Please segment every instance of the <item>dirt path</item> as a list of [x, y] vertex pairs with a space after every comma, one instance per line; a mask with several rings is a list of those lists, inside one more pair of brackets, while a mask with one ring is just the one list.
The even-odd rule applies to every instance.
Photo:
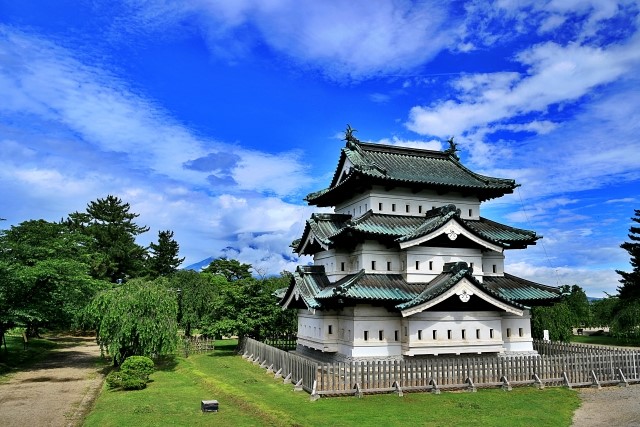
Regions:
[[574, 413], [573, 420], [573, 426], [578, 427], [589, 427], [612, 426], [621, 427], [640, 426], [640, 385], [632, 385], [628, 387], [605, 387], [599, 390], [590, 388], [579, 389], [579, 393], [582, 403], [579, 409]]
[[39, 427], [78, 426], [89, 409], [102, 384], [103, 377], [97, 364], [100, 351], [93, 338], [77, 337], [60, 337], [51, 339], [60, 343], [60, 348], [55, 350], [47, 359], [35, 365], [30, 369], [12, 374], [8, 382], [0, 384], [0, 424], [5, 427]]

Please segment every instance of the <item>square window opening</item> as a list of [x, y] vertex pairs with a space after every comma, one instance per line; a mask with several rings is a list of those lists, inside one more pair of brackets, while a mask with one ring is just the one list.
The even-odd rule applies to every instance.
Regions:
[[399, 341], [399, 330], [395, 330], [394, 333], [394, 339], [395, 341]]
[[422, 340], [422, 330], [418, 330], [417, 332], [418, 340]]
[[490, 329], [490, 338], [493, 339], [494, 337], [494, 329]]
[[378, 203], [378, 210], [381, 211], [383, 210], [383, 203]]
[[392, 264], [389, 260], [386, 264], [387, 264], [387, 271], [390, 271], [391, 269]]
[[383, 330], [379, 330], [379, 332], [378, 337], [380, 341], [384, 340], [384, 332]]
[[432, 333], [432, 338], [433, 340], [437, 340], [437, 330], [433, 330]]
[[364, 331], [364, 341], [368, 341], [369, 337], [369, 331]]
[[447, 333], [447, 339], [451, 340], [452, 338], [452, 330], [448, 330]]

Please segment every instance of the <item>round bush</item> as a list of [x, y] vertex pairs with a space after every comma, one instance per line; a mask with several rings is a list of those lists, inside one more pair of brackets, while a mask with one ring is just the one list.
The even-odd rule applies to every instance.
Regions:
[[130, 376], [139, 378], [147, 381], [150, 374], [152, 374], [154, 370], [154, 362], [150, 358], [143, 356], [129, 356], [120, 367], [120, 372], [128, 374]]

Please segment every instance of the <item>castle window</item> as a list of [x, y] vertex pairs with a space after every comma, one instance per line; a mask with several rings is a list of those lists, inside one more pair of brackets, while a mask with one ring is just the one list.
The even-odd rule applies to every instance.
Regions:
[[387, 271], [390, 271], [391, 269], [391, 264], [392, 264], [389, 260], [387, 263]]
[[447, 339], [451, 340], [452, 338], [452, 330], [448, 330], [447, 333]]
[[429, 261], [429, 270], [431, 270], [432, 272], [433, 268], [433, 261]]
[[369, 337], [369, 331], [364, 331], [364, 341], [368, 341]]
[[470, 267], [473, 272], [474, 263], [472, 262], [471, 261], [470, 266]]
[[494, 329], [490, 329], [490, 338], [493, 339], [494, 337]]
[[422, 213], [422, 207], [421, 204], [418, 208], [418, 213]]
[[476, 329], [476, 339], [480, 339], [480, 329]]
[[359, 210], [360, 215], [362, 212], [362, 206], [358, 206], [360, 207], [358, 208]]
[[345, 262], [341, 262], [341, 271], [345, 271]]
[[432, 338], [433, 340], [437, 340], [437, 330], [433, 330], [432, 333]]
[[462, 329], [461, 334], [462, 339], [465, 340], [466, 340], [466, 330], [464, 329]]
[[328, 325], [328, 334], [331, 335], [332, 335], [333, 331], [332, 329], [332, 325]]
[[420, 266], [420, 261], [415, 261], [415, 269], [418, 270], [419, 270]]
[[376, 270], [376, 261], [371, 261], [371, 268], [372, 270]]
[[365, 211], [367, 211], [368, 205], [365, 203], [364, 207]]
[[381, 211], [383, 210], [383, 203], [378, 203], [378, 210]]
[[379, 330], [379, 332], [378, 337], [380, 341], [384, 340], [384, 332], [383, 330]]
[[507, 338], [511, 337], [511, 329], [509, 328], [507, 328], [506, 333]]
[[469, 217], [472, 217], [473, 215], [473, 210], [471, 209], [469, 209]]
[[396, 204], [394, 204], [396, 203], [392, 204], [392, 209], [391, 207], [392, 212], [395, 212], [396, 210]]
[[404, 336], [406, 337], [408, 334], [408, 329], [405, 325], [404, 330]]
[[498, 265], [494, 264], [492, 266], [492, 272], [495, 273], [497, 272], [497, 266]]
[[394, 339], [395, 341], [399, 341], [399, 330], [395, 330], [394, 333]]
[[519, 328], [519, 336], [522, 337], [524, 336], [524, 332], [523, 328]]
[[422, 330], [418, 330], [417, 332], [418, 340], [422, 340]]
[[410, 211], [410, 206], [408, 203], [405, 207], [406, 213], [409, 213]]

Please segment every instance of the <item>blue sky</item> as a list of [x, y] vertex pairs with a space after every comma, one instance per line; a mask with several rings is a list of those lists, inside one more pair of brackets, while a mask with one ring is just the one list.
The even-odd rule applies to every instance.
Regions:
[[449, 136], [455, 136], [463, 163], [479, 173], [514, 179], [522, 186], [513, 194], [483, 205], [482, 215], [513, 226], [534, 230], [545, 237], [534, 248], [507, 252], [507, 272], [550, 285], [579, 284], [593, 297], [615, 292], [618, 277], [614, 269], [630, 269], [628, 254], [618, 247], [626, 238], [633, 210], [640, 207], [640, 21], [638, 1], [566, 0], [445, 2], [439, 1], [205, 1], [0, 0], [0, 214], [5, 228], [29, 219], [57, 220], [111, 193], [130, 203], [141, 224], [152, 227], [139, 243], [156, 240], [158, 230], [173, 229], [186, 265], [223, 254], [253, 264], [260, 273], [275, 273], [310, 260], [294, 258], [288, 245], [299, 236], [312, 209], [301, 200], [307, 193], [326, 187], [335, 168], [347, 123], [358, 130], [357, 136], [363, 141], [441, 149]]

